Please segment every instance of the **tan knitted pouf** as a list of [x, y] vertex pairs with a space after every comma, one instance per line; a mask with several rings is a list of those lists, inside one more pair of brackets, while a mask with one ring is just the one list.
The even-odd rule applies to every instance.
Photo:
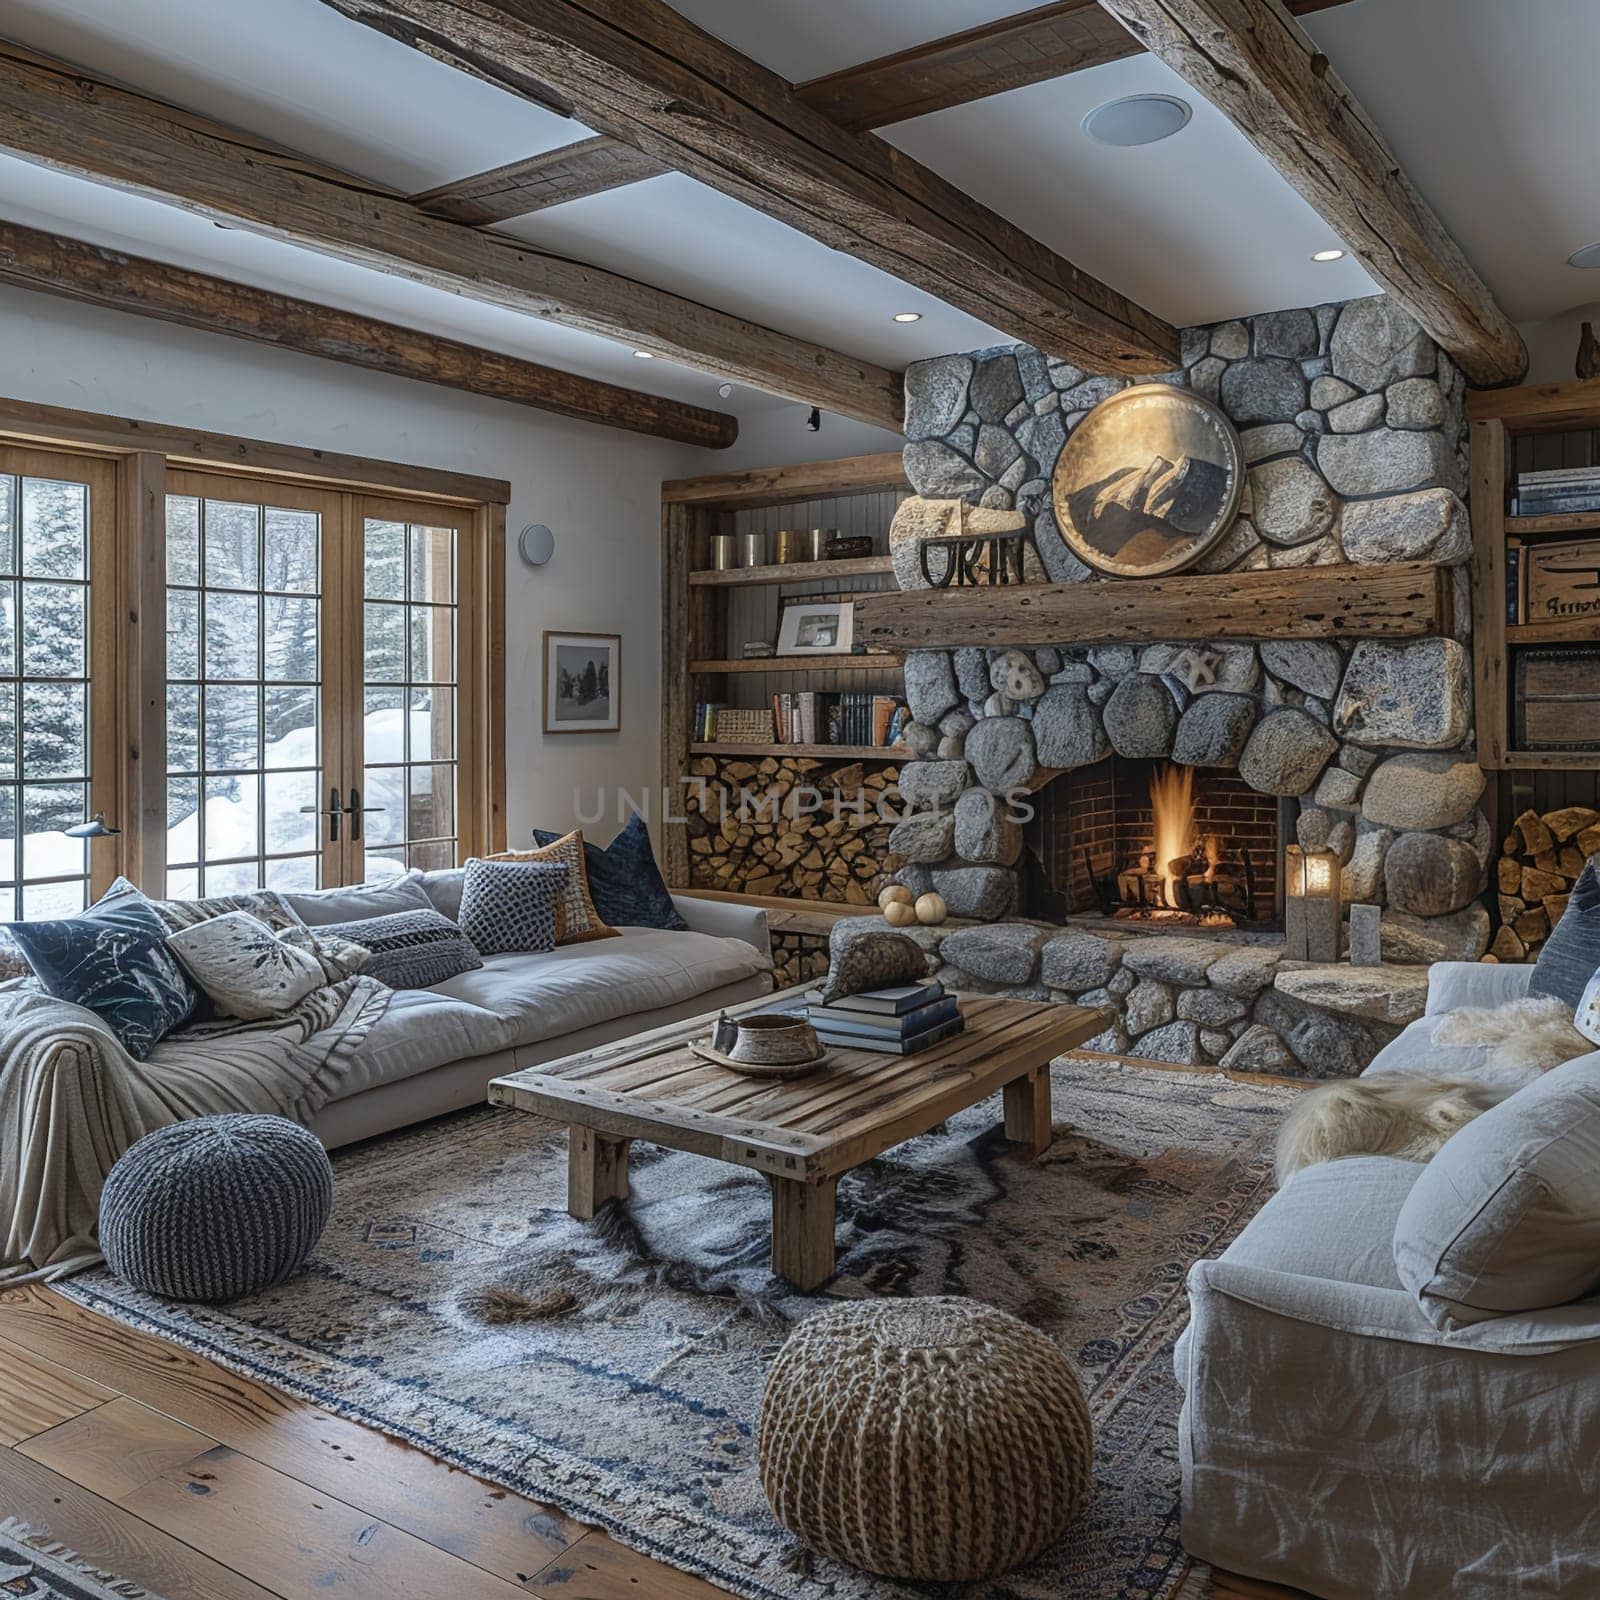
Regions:
[[1092, 1428], [1081, 1386], [1070, 1364], [1051, 1341], [1011, 1315], [959, 1297], [851, 1304], [811, 1317], [791, 1334], [769, 1374], [760, 1420], [759, 1452], [762, 1483], [778, 1521], [817, 1551], [876, 1574], [925, 1580], [962, 1581], [998, 1575], [1037, 1554], [1073, 1520], [1092, 1477]]

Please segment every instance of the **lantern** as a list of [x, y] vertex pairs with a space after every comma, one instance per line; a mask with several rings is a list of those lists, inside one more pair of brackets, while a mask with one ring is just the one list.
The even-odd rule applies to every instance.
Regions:
[[1305, 850], [1294, 845], [1286, 847], [1285, 954], [1288, 959], [1324, 963], [1336, 962], [1339, 957], [1342, 912], [1341, 895], [1341, 864], [1336, 852], [1321, 850]]

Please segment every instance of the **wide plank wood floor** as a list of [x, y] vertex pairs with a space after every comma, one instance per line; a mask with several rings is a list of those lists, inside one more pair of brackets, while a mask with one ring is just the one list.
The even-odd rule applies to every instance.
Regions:
[[[396, 1441], [226, 1371], [203, 1358], [85, 1311], [45, 1288], [27, 1287], [0, 1293], [0, 1511], [38, 1525], [106, 1567], [173, 1600], [296, 1600], [329, 1589], [351, 1600], [493, 1600], [514, 1595], [556, 1600], [709, 1600], [726, 1592], [696, 1578], [662, 1566], [552, 1509], [473, 1478]], [[1296, 1591], [1218, 1575], [1208, 1591], [1212, 1600], [1305, 1600]]]

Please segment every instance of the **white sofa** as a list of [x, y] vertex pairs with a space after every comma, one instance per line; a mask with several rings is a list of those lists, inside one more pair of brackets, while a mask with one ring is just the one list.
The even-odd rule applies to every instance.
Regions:
[[[451, 1111], [484, 1103], [491, 1078], [771, 992], [772, 964], [765, 914], [756, 908], [674, 896], [688, 930], [621, 928], [618, 937], [561, 946], [552, 952], [487, 956], [483, 966], [430, 989], [396, 991], [386, 1013], [356, 1051], [352, 1072], [338, 1097], [325, 1104], [309, 1124], [329, 1149]], [[433, 907], [452, 919], [459, 913], [460, 870], [414, 875], [398, 884], [289, 895], [294, 910], [312, 927], [403, 909], [419, 888]]]

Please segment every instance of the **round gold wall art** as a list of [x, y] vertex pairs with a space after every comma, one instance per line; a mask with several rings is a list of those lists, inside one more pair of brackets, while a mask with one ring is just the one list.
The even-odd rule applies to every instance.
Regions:
[[1144, 384], [1121, 391], [1097, 405], [1070, 435], [1053, 472], [1053, 502], [1057, 527], [1068, 548], [1093, 569], [1115, 577], [1147, 577], [1180, 572], [1193, 565], [1230, 527], [1239, 509], [1245, 476], [1242, 450], [1236, 429], [1217, 405], [1193, 393], [1164, 384]]

